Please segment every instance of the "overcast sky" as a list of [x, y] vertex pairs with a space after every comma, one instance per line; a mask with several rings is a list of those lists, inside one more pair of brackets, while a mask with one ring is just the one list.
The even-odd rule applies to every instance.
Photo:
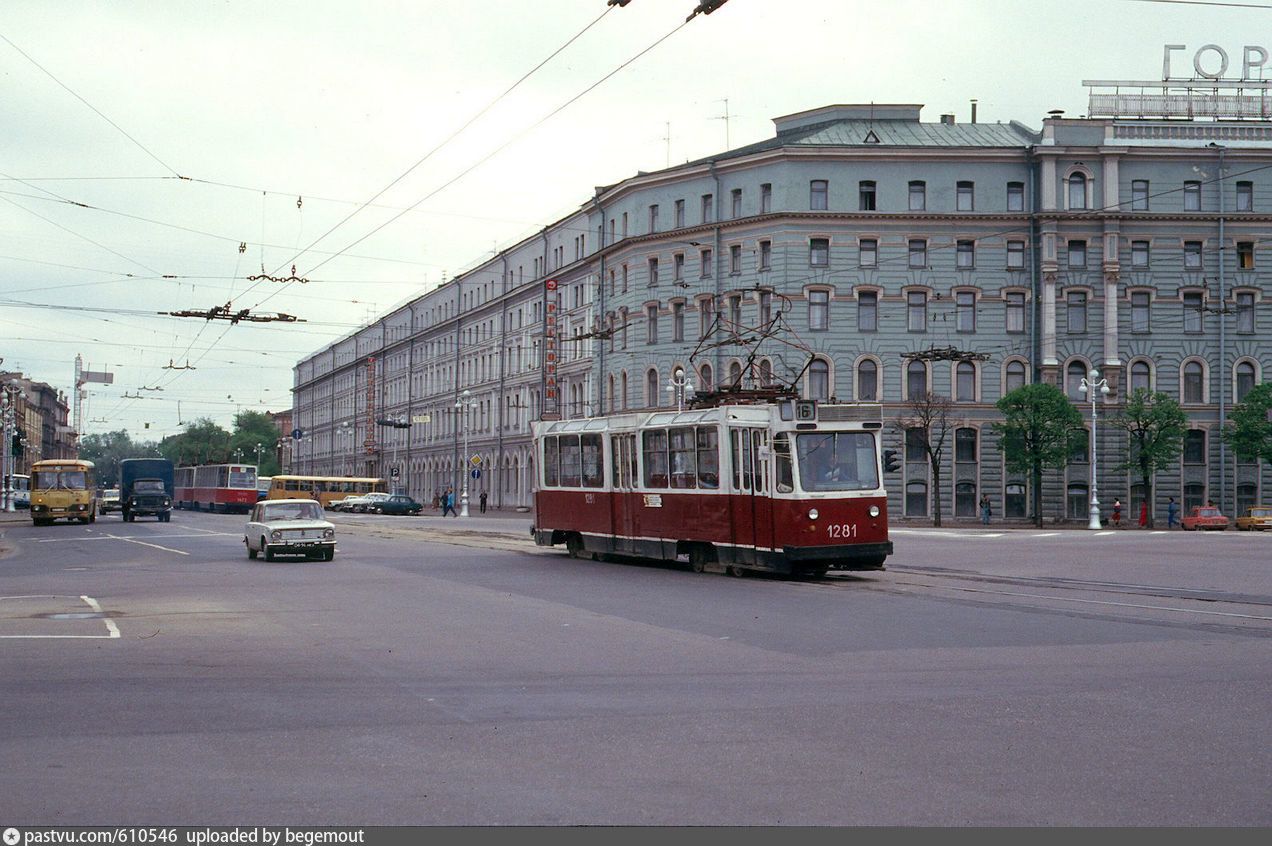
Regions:
[[[1191, 56], [1202, 44], [1220, 44], [1239, 66], [1243, 44], [1272, 45], [1272, 7], [1143, 0], [970, 0], [863, 2], [852, 0], [737, 0], [685, 23], [697, 0], [633, 0], [624, 8], [598, 0], [287, 0], [6, 0], [0, 18], [0, 55], [5, 139], [0, 149], [0, 365], [72, 393], [76, 354], [88, 370], [113, 372], [113, 385], [90, 385], [83, 417], [85, 434], [125, 429], [137, 440], [157, 440], [204, 416], [229, 428], [237, 410], [279, 411], [291, 406], [292, 367], [298, 359], [587, 203], [594, 187], [773, 136], [774, 117], [836, 103], [918, 103], [927, 122], [949, 112], [966, 122], [975, 98], [980, 122], [1018, 120], [1037, 130], [1049, 109], [1086, 112], [1085, 79], [1159, 79], [1165, 43], [1185, 44], [1176, 74], [1191, 73]], [[305, 322], [231, 323], [156, 314], [227, 305], [259, 315], [291, 314]], [[249, 276], [291, 277], [307, 280], [284, 285]]]

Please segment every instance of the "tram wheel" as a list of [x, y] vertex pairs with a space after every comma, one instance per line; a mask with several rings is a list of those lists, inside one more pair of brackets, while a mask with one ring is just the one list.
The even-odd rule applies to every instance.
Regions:
[[567, 553], [569, 557], [578, 559], [583, 557], [583, 541], [580, 535], [572, 534], [566, 540], [566, 545]]
[[689, 555], [690, 566], [693, 572], [697, 573], [701, 573], [705, 572], [707, 564], [714, 560], [714, 552], [712, 548], [707, 546], [698, 545], [691, 548]]
[[727, 567], [727, 574], [739, 579], [746, 575], [746, 569], [736, 565], [731, 565]]

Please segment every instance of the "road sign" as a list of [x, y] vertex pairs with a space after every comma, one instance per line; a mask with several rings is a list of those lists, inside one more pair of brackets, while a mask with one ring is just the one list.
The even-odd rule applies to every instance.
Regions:
[[300, 440], [303, 436], [303, 430], [299, 428], [294, 428], [291, 433], [291, 437], [295, 440]]
[[481, 464], [482, 460], [480, 455], [475, 455], [470, 458], [471, 463], [475, 466], [479, 466]]
[[471, 478], [475, 480], [480, 479], [481, 475], [481, 470], [475, 469], [471, 471]]

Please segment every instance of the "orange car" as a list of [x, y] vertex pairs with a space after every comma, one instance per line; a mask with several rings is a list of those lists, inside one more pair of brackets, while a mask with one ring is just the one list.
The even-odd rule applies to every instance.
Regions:
[[1181, 519], [1181, 525], [1184, 530], [1225, 530], [1228, 526], [1228, 518], [1222, 514], [1216, 506], [1199, 506], [1193, 508], [1189, 514]]

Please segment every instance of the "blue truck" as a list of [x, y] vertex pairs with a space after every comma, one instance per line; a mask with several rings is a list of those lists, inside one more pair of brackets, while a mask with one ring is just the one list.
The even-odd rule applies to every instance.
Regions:
[[140, 515], [152, 515], [162, 522], [169, 522], [174, 489], [174, 466], [172, 462], [161, 458], [123, 459], [120, 463], [120, 507], [124, 521], [132, 522]]

